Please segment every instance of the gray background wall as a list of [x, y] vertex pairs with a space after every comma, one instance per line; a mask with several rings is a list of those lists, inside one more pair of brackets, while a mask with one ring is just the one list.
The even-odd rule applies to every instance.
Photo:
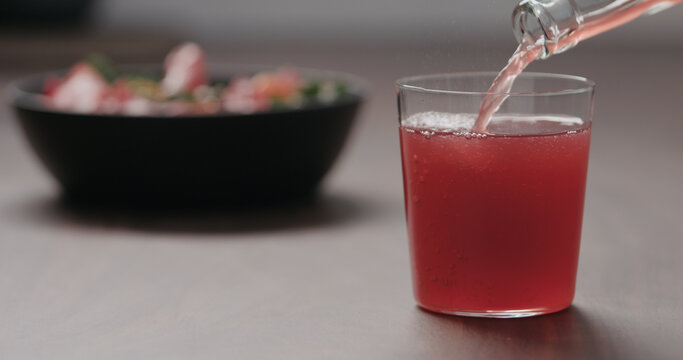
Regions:
[[[228, 43], [263, 42], [333, 41], [406, 43], [411, 42], [465, 42], [496, 41], [513, 43], [509, 15], [518, 0], [233, 0], [100, 0], [95, 9], [95, 25], [98, 30], [153, 29], [160, 32], [169, 32], [197, 40]], [[642, 19], [593, 41], [597, 43], [628, 45], [654, 44], [681, 47], [683, 43], [683, 5], [662, 13]]]

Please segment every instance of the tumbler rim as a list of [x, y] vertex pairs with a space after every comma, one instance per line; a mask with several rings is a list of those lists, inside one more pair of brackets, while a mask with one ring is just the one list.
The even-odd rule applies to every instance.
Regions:
[[447, 78], [458, 79], [489, 77], [493, 80], [499, 72], [491, 71], [480, 71], [478, 72], [465, 72], [443, 73], [410, 76], [402, 78], [396, 81], [396, 87], [398, 91], [408, 91], [433, 94], [450, 95], [481, 95], [502, 94], [510, 96], [546, 96], [576, 94], [586, 93], [594, 90], [595, 86], [595, 82], [587, 78], [580, 76], [553, 73], [531, 72], [522, 72], [516, 80], [529, 79], [567, 80], [576, 82], [576, 86], [563, 86], [556, 90], [550, 91], [493, 93], [488, 91], [480, 91], [452, 88], [454, 89], [442, 89], [432, 88], [416, 84], [429, 80], [434, 80]]

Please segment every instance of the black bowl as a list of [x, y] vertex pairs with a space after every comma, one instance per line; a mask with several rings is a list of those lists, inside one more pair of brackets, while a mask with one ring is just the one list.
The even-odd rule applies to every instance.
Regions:
[[323, 177], [333, 164], [343, 146], [363, 97], [361, 82], [353, 76], [322, 71], [299, 69], [305, 77], [340, 78], [350, 84], [350, 94], [336, 102], [299, 109], [250, 114], [225, 114], [190, 116], [134, 116], [66, 113], [43, 106], [38, 95], [46, 76], [36, 76], [19, 81], [10, 87], [11, 102], [30, 145], [45, 166], [61, 185], [67, 198], [99, 203], [159, 203], [238, 204], [263, 203], [299, 199], [315, 193]]

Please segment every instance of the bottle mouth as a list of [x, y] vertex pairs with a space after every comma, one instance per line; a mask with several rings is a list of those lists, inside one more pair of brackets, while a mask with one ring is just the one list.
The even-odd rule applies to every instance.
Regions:
[[528, 46], [543, 46], [540, 58], [544, 59], [554, 54], [561, 53], [577, 45], [577, 40], [569, 38], [570, 34], [581, 26], [583, 18], [577, 9], [574, 1], [557, 1], [523, 0], [515, 7], [512, 16], [513, 33], [519, 44], [524, 44]]
[[544, 8], [532, 1], [524, 0], [517, 5], [513, 11], [512, 18], [513, 34], [519, 44], [525, 44], [529, 46], [536, 46], [541, 45], [543, 50], [540, 55], [543, 60], [551, 55], [551, 53], [546, 43], [552, 39], [552, 35], [548, 33], [544, 24], [552, 23], [552, 19]]
[[515, 8], [512, 15], [513, 33], [518, 43], [523, 44], [521, 43], [532, 41], [533, 44], [540, 38], [546, 39], [549, 37], [544, 28], [541, 18], [546, 17], [544, 9], [527, 0], [526, 0], [519, 3]]

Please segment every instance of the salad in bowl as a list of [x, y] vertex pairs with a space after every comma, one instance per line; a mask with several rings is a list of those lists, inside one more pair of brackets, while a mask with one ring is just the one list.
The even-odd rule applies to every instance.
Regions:
[[364, 81], [354, 76], [338, 72], [281, 66], [222, 66], [219, 72], [209, 72], [202, 49], [194, 43], [185, 43], [170, 52], [161, 66], [118, 66], [103, 56], [92, 56], [75, 64], [67, 71], [34, 76], [18, 81], [10, 87], [12, 105], [31, 148], [68, 197], [89, 202], [135, 204], [142, 202], [162, 203], [166, 205], [215, 203], [237, 205], [299, 199], [314, 194], [341, 151], [364, 98]]
[[45, 97], [46, 105], [57, 110], [81, 113], [134, 115], [138, 116], [161, 115], [175, 116], [179, 115], [229, 113], [246, 114], [271, 111], [275, 109], [297, 109], [315, 104], [333, 103], [348, 93], [346, 82], [336, 79], [305, 79], [295, 67], [286, 66], [267, 71], [260, 71], [253, 74], [236, 74], [230, 80], [210, 82], [207, 72], [206, 58], [202, 49], [195, 43], [185, 43], [172, 50], [167, 56], [163, 64], [163, 73], [159, 74], [123, 70], [104, 55], [93, 55], [73, 65], [63, 77], [51, 75], [45, 81], [42, 93]]

